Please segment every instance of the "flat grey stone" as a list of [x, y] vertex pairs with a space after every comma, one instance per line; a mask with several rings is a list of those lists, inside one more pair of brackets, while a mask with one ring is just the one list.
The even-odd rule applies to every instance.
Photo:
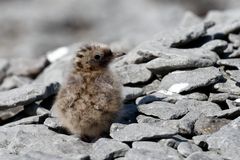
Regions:
[[123, 87], [122, 92], [124, 99], [124, 101], [128, 101], [136, 99], [138, 97], [142, 96], [143, 94], [143, 90], [142, 88], [134, 87]]
[[206, 87], [208, 86], [216, 83], [221, 79], [222, 75], [218, 69], [214, 67], [208, 67], [206, 68], [199, 68], [194, 70], [188, 71], [176, 71], [169, 74], [164, 77], [161, 82], [160, 87], [162, 89], [177, 93], [180, 93], [184, 91], [190, 91], [197, 88], [202, 87]]
[[165, 120], [172, 119], [178, 119], [178, 118], [183, 116], [188, 112], [187, 108], [182, 107], [178, 107], [175, 105], [170, 103], [157, 101], [148, 104], [138, 105], [138, 108], [139, 112], [143, 113], [147, 115], [150, 115], [158, 117], [161, 119]]
[[227, 70], [226, 72], [230, 75], [231, 79], [239, 83], [240, 83], [240, 70]]
[[73, 57], [73, 55], [68, 55], [66, 56], [65, 56], [53, 63], [44, 69], [44, 71], [40, 74], [38, 76], [35, 80], [34, 83], [42, 83], [46, 85], [57, 82], [61, 84], [64, 82], [66, 76], [68, 75], [70, 70], [71, 70], [71, 61]]
[[229, 108], [229, 109], [237, 107], [240, 107], [240, 103], [239, 99], [237, 99], [234, 101], [227, 99], [226, 102]]
[[158, 153], [163, 155], [166, 154], [166, 157], [164, 158], [169, 158], [182, 159], [181, 154], [180, 156], [176, 150], [172, 148], [162, 144], [162, 143], [151, 142], [147, 141], [140, 141], [138, 142], [133, 142], [132, 147], [134, 149], [142, 150], [146, 150], [154, 152], [158, 152]]
[[224, 50], [228, 47], [228, 43], [226, 41], [222, 40], [221, 40], [215, 39], [217, 40], [213, 40], [206, 43], [202, 46], [200, 47], [207, 50], [213, 51], [217, 53], [219, 55], [223, 54]]
[[37, 151], [42, 152], [46, 154], [51, 154], [61, 156], [74, 156], [72, 157], [77, 156], [81, 154], [88, 155], [91, 150], [91, 145], [71, 136], [64, 135], [62, 134], [58, 134], [48, 129], [46, 126], [37, 124], [39, 125], [19, 125], [11, 127], [0, 127], [0, 135], [1, 137], [0, 142], [0, 146], [1, 146], [9, 151], [9, 153], [21, 155], [31, 152]]
[[179, 120], [178, 129], [179, 129], [179, 133], [186, 135], [191, 135], [193, 134], [194, 126], [195, 123], [199, 117], [200, 113], [199, 112], [191, 111], [189, 112], [183, 117]]
[[56, 94], [59, 88], [59, 84], [57, 83], [53, 83], [47, 86], [40, 84], [36, 84], [26, 85], [19, 88], [14, 89], [7, 91], [0, 92], [0, 98], [1, 96], [0, 103], [0, 109], [5, 109], [15, 107], [21, 105], [26, 105], [38, 100], [44, 99], [54, 94]]
[[114, 159], [119, 157], [123, 157], [128, 150], [130, 149], [127, 145], [123, 143], [112, 139], [102, 138], [98, 140], [93, 144], [92, 154], [91, 152], [91, 158], [95, 160], [107, 160]]
[[240, 88], [235, 81], [229, 79], [228, 78], [226, 82], [224, 82], [218, 83], [214, 85], [214, 89], [216, 89], [216, 91], [221, 92], [228, 93], [234, 95], [240, 95]]
[[65, 155], [60, 156], [56, 154], [55, 155], [51, 154], [47, 154], [42, 152], [36, 151], [32, 152], [29, 152], [25, 154], [21, 155], [17, 155], [9, 153], [4, 153], [0, 154], [2, 160], [33, 160], [88, 160], [90, 159], [88, 155], [80, 154], [74, 157], [68, 156], [63, 156]]
[[232, 43], [228, 43], [228, 44], [227, 48], [223, 51], [223, 55], [221, 56], [226, 57], [228, 58], [231, 57], [234, 51], [234, 48]]
[[211, 134], [217, 131], [222, 127], [230, 122], [230, 120], [226, 119], [221, 119], [213, 117], [207, 117], [203, 115], [201, 115], [198, 119], [195, 124], [194, 130], [195, 134], [199, 135], [204, 134]]
[[160, 152], [156, 151], [146, 150], [140, 149], [142, 150], [138, 149], [130, 149], [126, 154], [125, 159], [128, 160], [181, 160], [183, 159], [178, 157], [174, 157], [168, 156], [165, 152], [164, 154]]
[[221, 111], [221, 108], [216, 104], [208, 101], [204, 101], [188, 100], [180, 100], [176, 102], [176, 106], [182, 107], [183, 106], [187, 107], [189, 111], [192, 111], [205, 114], [205, 115], [212, 114], [217, 113], [215, 112]]
[[113, 139], [126, 142], [142, 140], [147, 139], [170, 137], [175, 134], [176, 134], [176, 130], [172, 128], [168, 127], [159, 127], [144, 123], [139, 124], [135, 123], [127, 125], [123, 125], [117, 124], [116, 123], [112, 125], [110, 131], [110, 135]]
[[228, 37], [229, 41], [233, 43], [234, 45], [234, 47], [239, 47], [240, 45], [240, 36], [236, 34], [232, 34], [232, 33], [228, 35]]
[[157, 74], [166, 74], [170, 72], [175, 70], [186, 69], [190, 69], [200, 67], [205, 67], [212, 66], [216, 63], [219, 58], [217, 54], [209, 50], [199, 48], [197, 49], [174, 49], [176, 48], [169, 49], [163, 48], [159, 48], [158, 52], [155, 51], [151, 53], [150, 51], [145, 52], [141, 52], [142, 57], [143, 56], [148, 56], [145, 54], [153, 54], [150, 56], [160, 57], [155, 59], [154, 59], [147, 63], [146, 67], [154, 73]]
[[208, 145], [209, 145], [208, 149], [211, 150], [218, 150], [219, 153], [226, 159], [238, 160], [240, 156], [240, 151], [239, 153], [240, 147], [240, 117], [238, 117], [238, 118], [234, 120], [227, 125], [223, 127], [217, 132], [216, 132], [210, 136], [207, 140]]
[[58, 130], [58, 129], [63, 127], [60, 123], [58, 119], [53, 117], [49, 117], [45, 119], [44, 124], [46, 126], [52, 129]]
[[208, 29], [210, 28], [215, 24], [211, 21], [207, 21], [196, 25], [191, 26], [187, 28], [185, 27], [179, 28], [170, 32], [165, 34], [160, 34], [156, 36], [156, 39], [161, 42], [164, 46], [169, 47], [179, 47], [184, 45], [206, 34], [207, 30]]
[[136, 118], [137, 122], [140, 123], [153, 123], [162, 121], [162, 120], [158, 118], [154, 118], [149, 116], [142, 115], [138, 115]]
[[179, 153], [185, 157], [187, 157], [191, 154], [199, 151], [202, 151], [202, 149], [196, 145], [192, 143], [186, 142], [182, 142], [178, 145], [177, 149]]
[[44, 121], [49, 115], [47, 114], [42, 115], [32, 116], [20, 119], [20, 120], [9, 123], [8, 122], [5, 126], [4, 124], [5, 127], [10, 127], [22, 125], [36, 124], [40, 124], [44, 122]]
[[26, 77], [13, 75], [5, 78], [0, 86], [0, 90], [9, 90], [15, 88], [20, 87], [24, 85], [29, 84], [32, 82], [32, 79], [28, 78], [30, 77]]
[[151, 83], [147, 85], [146, 84], [143, 88], [145, 94], [150, 94], [159, 90], [160, 82], [161, 81], [157, 79], [155, 80]]
[[218, 155], [216, 154], [218, 153], [212, 154], [207, 153], [209, 152], [205, 153], [207, 152], [195, 152], [193, 153], [185, 159], [188, 160], [225, 160]]
[[46, 58], [47, 57], [42, 57], [37, 59], [21, 58], [11, 59], [10, 61], [10, 65], [7, 71], [8, 74], [11, 75], [15, 75], [26, 76], [33, 77], [39, 74], [44, 68], [47, 64], [48, 62]]
[[120, 81], [124, 84], [130, 84], [143, 83], [148, 81], [152, 77], [152, 73], [147, 69], [146, 69], [145, 65], [142, 65], [130, 64], [120, 67], [116, 68], [116, 70], [120, 78]]
[[0, 110], [0, 122], [4, 122], [3, 121], [15, 116], [16, 115], [24, 110], [23, 106], [19, 106], [17, 107], [11, 108], [3, 110]]
[[226, 109], [221, 111], [215, 112], [217, 113], [209, 114], [207, 115], [211, 117], [225, 118], [232, 119], [237, 117], [240, 116], [240, 107], [236, 107], [234, 108]]
[[183, 95], [176, 93], [164, 90], [160, 90], [158, 91], [145, 96], [137, 98], [136, 100], [136, 104], [140, 105], [141, 104], [145, 104], [150, 103], [156, 101], [161, 101], [173, 103], [177, 102], [178, 100], [187, 99], [192, 99], [202, 101], [204, 101], [208, 99], [208, 96], [205, 94], [197, 92], [192, 93], [184, 95]]
[[236, 67], [238, 69], [240, 69], [240, 58], [233, 58], [231, 59], [222, 59], [217, 61], [217, 64], [223, 66]]
[[228, 93], [210, 93], [208, 101], [210, 101], [215, 103], [219, 103], [224, 102], [228, 99], [229, 95]]
[[237, 49], [232, 51], [230, 55], [228, 56], [231, 58], [239, 58], [240, 56], [240, 48]]
[[239, 20], [235, 20], [233, 21], [229, 21], [224, 23], [218, 24], [209, 29], [208, 30], [208, 34], [210, 35], [214, 35], [212, 36], [217, 37], [219, 35], [229, 35], [227, 34], [232, 33], [240, 29], [240, 22]]

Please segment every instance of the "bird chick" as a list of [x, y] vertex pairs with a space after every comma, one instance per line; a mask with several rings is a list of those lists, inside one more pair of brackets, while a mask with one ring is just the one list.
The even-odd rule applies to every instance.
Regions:
[[120, 85], [108, 67], [109, 64], [113, 58], [113, 54], [111, 50], [104, 44], [95, 43], [85, 45], [78, 50], [73, 60], [73, 68], [68, 77], [65, 83], [61, 88], [57, 96], [54, 106], [56, 112], [62, 125], [69, 130], [72, 134], [79, 135], [83, 139], [95, 139], [100, 137], [104, 133], [109, 131], [110, 126], [117, 116], [119, 111], [121, 107], [121, 98]]

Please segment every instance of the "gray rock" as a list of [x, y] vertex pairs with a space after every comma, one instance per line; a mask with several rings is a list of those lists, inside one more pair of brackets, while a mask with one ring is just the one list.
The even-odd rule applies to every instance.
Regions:
[[112, 139], [102, 138], [101, 138], [93, 144], [93, 150], [92, 148], [91, 158], [95, 160], [107, 160], [114, 159], [119, 157], [123, 157], [125, 154], [129, 149], [128, 145], [127, 145], [123, 143]]
[[202, 149], [196, 145], [188, 142], [181, 142], [178, 146], [177, 150], [178, 150], [179, 153], [185, 157], [187, 157], [191, 154], [199, 151], [202, 151]]
[[230, 52], [232, 53], [228, 56], [231, 58], [239, 58], [240, 56], [240, 48], [239, 48], [235, 50], [232, 51], [234, 52]]
[[227, 99], [226, 102], [229, 108], [229, 109], [237, 107], [240, 107], [240, 103], [238, 99], [237, 99], [234, 101]]
[[127, 125], [116, 124], [116, 123], [112, 125], [110, 131], [110, 136], [114, 139], [118, 140], [119, 141], [123, 141], [125, 142], [142, 140], [146, 139], [161, 138], [171, 137], [172, 135], [176, 134], [176, 130], [169, 127], [159, 127], [152, 125], [144, 123], [139, 124], [135, 123]]
[[155, 92], [159, 90], [160, 80], [157, 79], [155, 80], [151, 83], [143, 87], [144, 92], [145, 94], [149, 94]]
[[215, 103], [219, 103], [224, 102], [228, 99], [229, 95], [228, 93], [210, 93], [208, 101], [210, 101]]
[[57, 82], [61, 84], [63, 83], [65, 78], [68, 74], [71, 69], [71, 61], [73, 57], [73, 55], [68, 55], [63, 57], [57, 61], [53, 63], [46, 68], [44, 70], [35, 80], [34, 83], [42, 83], [46, 85]]
[[229, 34], [228, 37], [229, 41], [233, 43], [234, 47], [239, 47], [240, 45], [240, 36], [235, 34]]
[[7, 91], [0, 92], [0, 98], [1, 96], [0, 103], [0, 107], [1, 109], [5, 109], [15, 107], [21, 105], [26, 105], [38, 100], [40, 100], [48, 97], [54, 94], [56, 94], [59, 88], [59, 84], [57, 83], [53, 83], [47, 86], [40, 84], [34, 84], [23, 86], [19, 88], [14, 89]]
[[15, 88], [20, 87], [24, 85], [29, 84], [32, 82], [32, 79], [28, 78], [30, 77], [26, 77], [13, 75], [12, 76], [6, 77], [0, 86], [0, 90], [9, 90]]
[[80, 154], [74, 157], [68, 156], [63, 156], [65, 155], [60, 156], [56, 154], [57, 155], [42, 153], [44, 152], [35, 151], [33, 152], [29, 152], [25, 154], [21, 155], [17, 155], [9, 153], [5, 153], [1, 154], [0, 152], [0, 155], [2, 160], [20, 160], [18, 159], [25, 160], [45, 160], [49, 159], [54, 160], [88, 160], [90, 159], [88, 155]]
[[162, 153], [157, 151], [146, 150], [140, 149], [142, 150], [138, 149], [130, 149], [126, 154], [125, 159], [128, 160], [181, 160], [183, 159], [175, 156], [173, 157], [167, 155], [166, 153]]
[[77, 138], [61, 134], [58, 134], [48, 129], [46, 126], [42, 125], [16, 125], [18, 126], [8, 127], [0, 127], [0, 135], [1, 137], [0, 142], [0, 146], [1, 146], [9, 151], [9, 153], [21, 155], [30, 152], [38, 151], [46, 154], [50, 154], [67, 157], [70, 156], [77, 156], [80, 154], [89, 154], [91, 150], [91, 145], [82, 141], [81, 141]]
[[3, 71], [4, 72], [8, 69], [9, 65], [9, 61], [6, 59], [0, 58], [0, 71]]
[[217, 53], [219, 54], [217, 55], [221, 55], [228, 46], [228, 43], [226, 41], [222, 40], [221, 40], [215, 39], [217, 40], [213, 40], [208, 42], [204, 44], [201, 48], [208, 50], [213, 51]]
[[240, 83], [240, 70], [227, 70], [226, 72], [230, 75], [231, 79], [239, 83]]
[[189, 111], [192, 111], [205, 114], [205, 115], [212, 114], [217, 113], [215, 112], [221, 111], [221, 108], [216, 104], [211, 102], [205, 101], [188, 100], [180, 100], [176, 102], [176, 106], [182, 107], [183, 106], [187, 107]]
[[240, 26], [240, 21], [238, 20], [234, 20], [236, 21], [229, 21], [224, 23], [218, 24], [213, 27], [209, 29], [208, 30], [208, 34], [210, 35], [214, 35], [212, 36], [216, 37], [220, 35], [225, 36], [238, 30], [239, 30]]
[[188, 160], [224, 160], [224, 159], [220, 157], [220, 156], [215, 153], [216, 154], [209, 154], [205, 152], [196, 152], [192, 154], [185, 159]]
[[119, 76], [122, 83], [125, 84], [130, 84], [143, 83], [149, 81], [152, 76], [151, 72], [147, 69], [146, 69], [145, 65], [141, 65], [131, 64], [130, 65], [126, 65], [121, 67], [116, 68], [116, 70]]
[[194, 125], [196, 121], [199, 117], [200, 113], [199, 112], [191, 111], [189, 112], [183, 117], [179, 120], [178, 129], [179, 127], [179, 133], [186, 135], [191, 135], [193, 134], [194, 126]]
[[149, 104], [147, 104], [139, 105], [138, 108], [139, 112], [143, 113], [147, 115], [150, 115], [158, 117], [161, 119], [165, 120], [174, 119], [178, 119], [178, 118], [183, 116], [188, 112], [187, 108], [182, 107], [178, 107], [175, 105], [170, 103], [157, 101]]
[[0, 122], [4, 122], [3, 121], [15, 116], [16, 115], [24, 110], [23, 106], [19, 106], [17, 107], [11, 108], [3, 110], [0, 110]]
[[208, 149], [211, 150], [218, 150], [219, 153], [222, 154], [223, 158], [227, 159], [238, 160], [240, 156], [239, 149], [240, 151], [240, 117], [238, 117], [238, 118], [234, 120], [227, 125], [223, 127], [217, 132], [216, 132], [210, 136], [207, 140], [208, 145], [209, 145]]
[[240, 116], [240, 107], [234, 107], [236, 108], [232, 108], [220, 111], [217, 112], [212, 114], [208, 114], [208, 116], [222, 118], [226, 118], [233, 119], [239, 116]]
[[44, 115], [31, 116], [26, 118], [24, 118], [14, 122], [8, 123], [5, 125], [3, 126], [7, 127], [11, 127], [21, 125], [37, 124], [39, 124], [43, 123], [45, 119], [49, 116], [48, 114], [44, 114]]
[[198, 119], [195, 124], [194, 131], [197, 135], [206, 134], [211, 134], [217, 131], [222, 127], [230, 122], [230, 120], [226, 119], [220, 119], [213, 117], [207, 117], [203, 115], [201, 115]]
[[180, 94], [164, 90], [160, 90], [158, 91], [153, 93], [142, 97], [137, 98], [136, 100], [136, 104], [140, 105], [141, 104], [145, 104], [150, 103], [156, 101], [162, 101], [167, 102], [174, 103], [179, 100], [186, 99], [192, 99], [202, 101], [204, 101], [208, 99], [208, 96], [205, 94], [197, 92], [192, 93], [184, 95], [180, 95]]
[[228, 45], [226, 49], [224, 51], [222, 56], [225, 57], [231, 57], [234, 51], [234, 48], [232, 43], [228, 43]]
[[123, 87], [122, 93], [124, 98], [124, 101], [128, 101], [136, 99], [138, 97], [142, 96], [143, 94], [143, 90], [142, 88], [134, 87]]
[[228, 78], [226, 82], [218, 83], [214, 85], [214, 89], [216, 89], [216, 91], [221, 92], [228, 93], [234, 95], [240, 95], [240, 88], [236, 83], [235, 81], [229, 79]]
[[137, 53], [139, 54], [141, 53], [141, 56], [146, 56], [147, 53], [149, 57], [150, 55], [148, 54], [153, 54], [150, 56], [160, 57], [155, 59], [154, 59], [147, 63], [146, 67], [154, 73], [157, 74], [166, 74], [170, 72], [175, 70], [186, 69], [190, 69], [200, 67], [204, 67], [213, 66], [217, 61], [219, 59], [216, 53], [209, 51], [211, 50], [201, 49], [174, 49], [176, 48], [169, 49], [163, 48], [159, 48], [159, 51], [155, 51], [151, 53], [151, 51]]
[[163, 121], [160, 119], [151, 117], [143, 115], [138, 115], [136, 118], [138, 123], [153, 123]]
[[45, 119], [44, 124], [46, 126], [52, 129], [57, 130], [62, 128], [63, 127], [60, 123], [58, 119], [53, 117], [49, 117]]
[[163, 155], [166, 154], [166, 157], [164, 158], [172, 158], [174, 157], [176, 159], [182, 159], [181, 155], [179, 155], [177, 151], [172, 148], [162, 144], [162, 143], [151, 142], [147, 141], [140, 141], [138, 142], [133, 142], [132, 147], [134, 149], [141, 150], [145, 150], [153, 152], [158, 152], [158, 153]]
[[222, 76], [220, 72], [217, 68], [213, 67], [209, 67], [205, 68], [201, 68], [190, 71], [176, 71], [169, 74], [164, 77], [161, 82], [160, 87], [160, 88], [165, 89], [172, 92], [179, 93], [183, 92], [184, 91], [189, 91], [200, 87], [204, 87], [217, 83]]
[[189, 28], [184, 27], [174, 30], [164, 35], [165, 34], [160, 34], [156, 36], [156, 39], [161, 42], [164, 46], [169, 47], [179, 47], [184, 45], [206, 34], [207, 30], [208, 29], [214, 25], [215, 24], [211, 21], [206, 22], [202, 23], [193, 26], [187, 27]]
[[222, 59], [217, 61], [217, 64], [223, 66], [235, 67], [239, 69], [240, 69], [240, 58], [235, 58], [233, 59]]
[[25, 76], [34, 77], [38, 75], [44, 68], [47, 64], [48, 62], [45, 56], [37, 59], [22, 58], [12, 59], [10, 61], [10, 65], [7, 71], [8, 74], [11, 75], [16, 75]]

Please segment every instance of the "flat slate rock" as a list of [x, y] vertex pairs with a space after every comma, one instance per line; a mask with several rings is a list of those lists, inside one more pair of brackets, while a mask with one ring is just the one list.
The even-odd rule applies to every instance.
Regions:
[[0, 86], [0, 89], [1, 91], [8, 90], [15, 88], [21, 87], [21, 86], [29, 84], [32, 82], [32, 79], [28, 77], [13, 75], [11, 76], [9, 76], [5, 78]]
[[40, 57], [42, 58], [35, 59], [23, 58], [19, 58], [11, 59], [10, 61], [10, 65], [7, 71], [8, 74], [11, 75], [15, 75], [26, 76], [33, 77], [38, 75], [45, 67], [48, 63], [47, 58], [45, 57]]
[[202, 46], [200, 47], [203, 49], [204, 49], [216, 52], [219, 56], [220, 55], [223, 54], [224, 50], [228, 47], [228, 45], [227, 41], [216, 39], [217, 40], [213, 40], [206, 43]]
[[137, 53], [140, 54], [146, 57], [148, 56], [159, 57], [159, 58], [154, 59], [147, 63], [146, 67], [154, 73], [157, 74], [166, 74], [170, 72], [175, 70], [186, 69], [190, 69], [200, 67], [207, 67], [212, 66], [216, 63], [219, 58], [217, 54], [209, 50], [205, 49], [197, 48], [199, 49], [177, 49], [173, 48], [169, 49], [163, 48], [159, 48], [159, 51], [155, 51], [153, 52], [149, 51]]
[[144, 65], [128, 64], [130, 65], [125, 65], [121, 67], [116, 68], [116, 70], [120, 78], [120, 81], [124, 84], [130, 84], [143, 83], [149, 81], [152, 76], [152, 74]]
[[24, 107], [23, 106], [20, 106], [16, 107], [3, 110], [0, 110], [0, 123], [12, 117], [13, 117], [24, 110]]
[[102, 138], [98, 140], [93, 144], [93, 149], [91, 154], [91, 158], [94, 160], [108, 160], [117, 158], [122, 157], [124, 156], [126, 152], [130, 149], [127, 144], [120, 142], [112, 139]]
[[176, 102], [176, 106], [181, 107], [185, 107], [190, 111], [198, 112], [199, 113], [203, 113], [205, 115], [210, 115], [216, 113], [221, 110], [220, 106], [214, 103], [207, 101], [188, 100], [180, 100]]
[[196, 145], [192, 143], [186, 142], [182, 142], [178, 145], [177, 149], [179, 153], [185, 157], [187, 157], [191, 154], [195, 152], [203, 151], [202, 150], [202, 149]]
[[166, 158], [182, 159], [182, 156], [174, 149], [161, 143], [152, 142], [148, 141], [139, 141], [137, 142], [133, 142], [132, 147], [133, 149], [142, 150], [147, 150], [153, 152], [158, 152], [158, 153], [163, 155], [166, 154], [165, 157]]
[[229, 94], [227, 93], [211, 93], [210, 92], [208, 101], [210, 101], [215, 103], [219, 103], [224, 102], [229, 98]]
[[206, 140], [209, 146], [208, 147], [209, 150], [218, 150], [218, 151], [225, 159], [238, 160], [240, 156], [240, 117], [238, 117], [238, 118], [234, 120], [227, 125], [223, 127], [217, 132], [216, 132], [213, 134]]
[[222, 127], [230, 122], [230, 120], [223, 118], [219, 119], [221, 118], [209, 117], [207, 117], [203, 115], [201, 115], [196, 122], [194, 126], [194, 130], [195, 134], [199, 135], [204, 134], [211, 134], [217, 131]]
[[6, 149], [10, 153], [14, 154], [21, 155], [36, 151], [46, 153], [44, 154], [49, 154], [61, 156], [77, 156], [83, 154], [88, 155], [91, 150], [91, 145], [80, 140], [74, 137], [56, 133], [48, 129], [46, 126], [38, 124], [39, 125], [19, 125], [11, 127], [0, 127], [0, 135], [1, 137], [0, 142], [0, 146], [2, 146], [2, 149]]
[[231, 79], [239, 83], [240, 83], [240, 70], [227, 70], [226, 72], [230, 75]]
[[213, 113], [214, 114], [208, 114], [208, 116], [212, 117], [225, 118], [232, 119], [236, 118], [240, 116], [240, 107], [236, 107], [228, 109], [227, 109]]
[[235, 58], [233, 59], [222, 59], [217, 61], [217, 64], [222, 66], [235, 67], [238, 69], [240, 69], [240, 58]]
[[123, 87], [122, 92], [124, 99], [124, 101], [128, 101], [136, 99], [138, 97], [139, 97], [143, 95], [143, 89], [138, 87]]
[[144, 123], [140, 124], [134, 123], [128, 125], [124, 125], [115, 123], [113, 124], [112, 125], [110, 131], [110, 136], [114, 139], [119, 141], [128, 142], [142, 140], [146, 139], [163, 138], [170, 137], [175, 134], [176, 134], [176, 130], [172, 128], [168, 127], [160, 127]]
[[171, 92], [180, 93], [184, 91], [190, 91], [197, 88], [201, 87], [205, 87], [216, 83], [219, 81], [222, 76], [221, 72], [217, 68], [213, 67], [208, 67], [206, 68], [199, 68], [194, 70], [188, 71], [176, 71], [169, 74], [164, 77], [161, 82], [160, 87], [162, 89], [163, 89], [167, 90]]
[[0, 92], [0, 98], [1, 96], [0, 103], [0, 109], [5, 109], [14, 107], [22, 105], [26, 105], [38, 100], [44, 99], [54, 94], [56, 94], [59, 88], [60, 87], [58, 83], [53, 83], [47, 86], [40, 84], [33, 84], [27, 85], [14, 89], [7, 91]]
[[216, 89], [216, 91], [225, 93], [229, 93], [231, 96], [231, 94], [234, 95], [240, 95], [240, 88], [235, 81], [231, 80], [232, 79], [227, 79], [226, 82], [224, 82], [218, 83], [214, 85], [214, 89]]
[[150, 103], [148, 104], [138, 105], [138, 111], [145, 114], [145, 115], [149, 115], [159, 117], [161, 119], [166, 120], [175, 119], [179, 119], [179, 117], [183, 117], [188, 111], [188, 109], [183, 107], [178, 107], [174, 104], [169, 103], [165, 102], [155, 101], [157, 102]]
[[189, 156], [185, 159], [187, 160], [224, 160], [223, 158], [216, 153], [206, 152], [195, 152], [193, 153]]

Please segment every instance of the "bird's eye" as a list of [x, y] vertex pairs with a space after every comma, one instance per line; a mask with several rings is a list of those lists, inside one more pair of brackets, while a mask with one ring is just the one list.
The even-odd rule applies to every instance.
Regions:
[[96, 55], [93, 57], [97, 60], [98, 60], [102, 57], [100, 55]]

